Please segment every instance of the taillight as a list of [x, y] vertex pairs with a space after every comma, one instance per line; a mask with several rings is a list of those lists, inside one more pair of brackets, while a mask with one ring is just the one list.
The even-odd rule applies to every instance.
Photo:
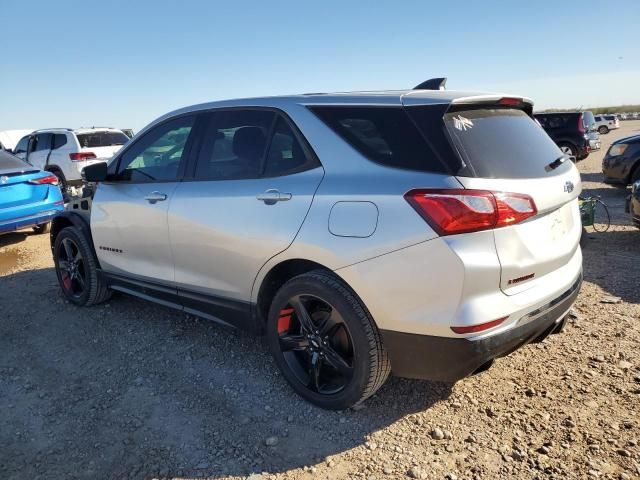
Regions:
[[403, 196], [408, 202], [440, 236], [473, 232], [502, 227], [518, 223], [537, 214], [537, 209], [535, 203], [531, 197], [524, 194], [464, 189], [437, 190], [431, 189], [419, 189], [410, 191]]
[[27, 182], [31, 184], [38, 185], [45, 184], [58, 185], [58, 178], [54, 175], [48, 175], [48, 176], [40, 178], [30, 180]]
[[76, 153], [70, 153], [69, 156], [72, 161], [80, 161], [97, 158], [94, 152], [78, 152]]
[[494, 327], [499, 325], [505, 321], [509, 317], [507, 316], [492, 321], [480, 324], [469, 326], [454, 326], [450, 327], [453, 332], [459, 334], [477, 333]]
[[579, 114], [578, 119], [578, 130], [579, 132], [584, 134], [585, 132], [585, 128], [584, 123], [583, 114]]

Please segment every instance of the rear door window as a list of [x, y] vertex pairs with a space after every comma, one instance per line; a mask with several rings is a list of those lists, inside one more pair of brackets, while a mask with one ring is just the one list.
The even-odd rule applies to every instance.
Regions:
[[568, 160], [554, 170], [548, 166], [562, 156], [557, 146], [537, 123], [524, 112], [516, 109], [494, 108], [479, 108], [448, 113], [443, 117], [446, 128], [453, 145], [462, 162], [463, 176], [471, 176], [487, 178], [537, 178], [564, 173], [571, 168]]
[[275, 112], [265, 110], [235, 109], [215, 111], [208, 114], [202, 140], [202, 146], [196, 166], [195, 178], [199, 180], [223, 180], [260, 178], [269, 137], [275, 117]]
[[42, 134], [37, 134], [35, 138], [35, 142], [33, 145], [32, 151], [36, 152], [39, 151], [46, 151], [51, 149], [51, 144], [53, 135], [50, 133], [44, 133]]
[[53, 139], [53, 144], [52, 149], [57, 149], [67, 144], [67, 138], [65, 134], [54, 134]]
[[317, 160], [306, 155], [304, 150], [300, 142], [296, 137], [292, 129], [282, 116], [279, 116], [275, 126], [266, 158], [263, 176], [268, 177], [282, 176], [300, 172], [319, 166]]

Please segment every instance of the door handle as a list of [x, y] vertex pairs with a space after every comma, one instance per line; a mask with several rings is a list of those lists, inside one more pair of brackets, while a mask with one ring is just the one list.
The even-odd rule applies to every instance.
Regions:
[[155, 191], [154, 191], [144, 197], [144, 199], [148, 201], [149, 203], [154, 204], [159, 201], [164, 201], [168, 198], [166, 194]]
[[257, 200], [262, 201], [268, 205], [272, 205], [278, 202], [283, 201], [289, 201], [292, 197], [292, 193], [282, 193], [274, 189], [270, 189], [256, 196]]

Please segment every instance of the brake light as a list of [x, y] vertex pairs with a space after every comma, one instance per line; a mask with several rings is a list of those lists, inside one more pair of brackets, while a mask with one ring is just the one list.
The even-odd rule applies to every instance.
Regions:
[[48, 175], [48, 176], [40, 178], [29, 180], [28, 183], [35, 185], [49, 184], [54, 185], [58, 185], [58, 178], [54, 175]]
[[477, 333], [483, 331], [484, 331], [499, 325], [505, 321], [509, 317], [507, 316], [488, 322], [480, 324], [469, 326], [454, 326], [450, 327], [453, 332], [459, 334]]
[[522, 100], [518, 98], [504, 97], [498, 101], [499, 106], [500, 105], [507, 106], [511, 106], [518, 105], [522, 103]]
[[69, 156], [72, 161], [80, 161], [97, 158], [94, 152], [78, 152], [76, 153], [70, 153]]
[[464, 189], [437, 190], [431, 189], [418, 189], [409, 191], [404, 197], [407, 201], [438, 234], [442, 236], [479, 231], [503, 227], [518, 223], [538, 213], [534, 200], [529, 196], [524, 194]]
[[584, 134], [585, 132], [585, 128], [584, 123], [583, 114], [579, 114], [578, 119], [578, 130], [579, 132]]

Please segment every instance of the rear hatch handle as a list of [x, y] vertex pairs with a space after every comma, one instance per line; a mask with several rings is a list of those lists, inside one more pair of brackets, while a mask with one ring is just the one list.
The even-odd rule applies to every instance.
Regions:
[[564, 163], [567, 159], [571, 159], [574, 157], [564, 154], [563, 154], [552, 162], [545, 166], [545, 171], [549, 172], [550, 171], [554, 170]]

